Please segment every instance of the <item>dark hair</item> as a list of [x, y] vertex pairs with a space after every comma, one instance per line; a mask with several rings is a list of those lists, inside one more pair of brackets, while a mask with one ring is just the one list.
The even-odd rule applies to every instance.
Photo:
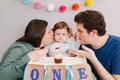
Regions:
[[95, 29], [96, 30], [98, 31], [98, 35], [101, 36], [103, 36], [106, 32], [106, 26], [105, 21], [103, 16], [100, 12], [92, 10], [85, 10], [87, 11], [80, 12], [75, 16], [74, 21], [78, 23], [83, 23], [85, 30], [86, 28], [88, 33]]
[[28, 24], [25, 30], [24, 36], [20, 38], [17, 40], [16, 41], [16, 42], [20, 41], [29, 43], [33, 45], [35, 47], [39, 47], [41, 43], [43, 37], [45, 33], [47, 25], [48, 25], [48, 22], [44, 20], [43, 20], [33, 19], [35, 20], [31, 20]]
[[68, 35], [70, 33], [70, 29], [67, 23], [63, 21], [59, 21], [61, 22], [58, 22], [54, 25], [53, 30], [54, 33], [57, 29], [61, 29], [66, 28], [67, 32], [68, 30]]

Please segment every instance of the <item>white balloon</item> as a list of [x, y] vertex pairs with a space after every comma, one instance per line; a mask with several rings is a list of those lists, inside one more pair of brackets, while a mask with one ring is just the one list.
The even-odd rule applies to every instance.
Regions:
[[47, 9], [49, 11], [53, 11], [54, 9], [54, 5], [52, 4], [48, 4]]

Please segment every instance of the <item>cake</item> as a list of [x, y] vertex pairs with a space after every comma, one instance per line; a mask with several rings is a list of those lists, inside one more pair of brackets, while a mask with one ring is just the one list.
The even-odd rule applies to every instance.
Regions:
[[54, 58], [54, 62], [57, 63], [62, 63], [62, 58], [60, 54], [60, 53], [57, 52], [56, 54], [57, 54]]

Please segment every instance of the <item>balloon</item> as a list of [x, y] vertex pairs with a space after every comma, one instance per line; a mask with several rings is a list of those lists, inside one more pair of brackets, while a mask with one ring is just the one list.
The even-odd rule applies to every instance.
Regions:
[[74, 10], [78, 10], [80, 7], [79, 3], [73, 3], [72, 8]]
[[65, 5], [61, 5], [59, 8], [60, 13], [61, 12], [65, 12], [67, 7]]
[[93, 0], [86, 0], [85, 3], [86, 6], [92, 6], [93, 4]]
[[48, 4], [47, 9], [49, 11], [53, 11], [54, 9], [54, 5], [52, 4]]
[[23, 0], [23, 3], [28, 4], [30, 1], [31, 0]]
[[43, 5], [39, 2], [35, 2], [34, 6], [37, 10], [38, 9]]

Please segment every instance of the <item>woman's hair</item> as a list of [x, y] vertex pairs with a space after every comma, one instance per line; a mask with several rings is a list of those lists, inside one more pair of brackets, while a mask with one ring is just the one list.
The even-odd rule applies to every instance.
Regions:
[[25, 32], [23, 36], [24, 37], [22, 37], [17, 40], [16, 41], [16, 42], [20, 41], [29, 43], [35, 47], [39, 47], [41, 44], [42, 39], [45, 33], [47, 25], [48, 25], [48, 22], [44, 20], [42, 20], [34, 19], [30, 21], [27, 26], [25, 30]]
[[87, 11], [80, 12], [75, 16], [74, 21], [78, 23], [83, 23], [84, 27], [87, 31], [88, 33], [92, 31], [93, 30], [97, 30], [99, 36], [103, 36], [106, 32], [106, 26], [105, 21], [103, 16], [100, 12], [92, 10], [85, 10]]
[[63, 21], [59, 21], [61, 22], [58, 22], [55, 24], [53, 28], [53, 32], [54, 32], [58, 29], [62, 29], [66, 28], [66, 29], [68, 32], [69, 35], [70, 33], [71, 32], [69, 27], [67, 23]]

